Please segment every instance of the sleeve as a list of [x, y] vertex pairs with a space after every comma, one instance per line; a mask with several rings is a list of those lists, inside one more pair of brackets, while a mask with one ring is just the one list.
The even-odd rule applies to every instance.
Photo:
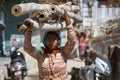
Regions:
[[25, 33], [24, 46], [24, 50], [31, 56], [36, 59], [39, 58], [40, 58], [42, 51], [38, 51], [34, 48], [36, 47], [33, 47], [31, 43], [32, 31], [28, 31], [28, 29]]
[[76, 33], [72, 25], [71, 24], [66, 27], [67, 29], [67, 39], [68, 37], [67, 41], [68, 40], [64, 47], [63, 48], [64, 53], [66, 56], [66, 57], [70, 56], [71, 52], [72, 54], [75, 48], [76, 43], [78, 43], [78, 42], [77, 38]]

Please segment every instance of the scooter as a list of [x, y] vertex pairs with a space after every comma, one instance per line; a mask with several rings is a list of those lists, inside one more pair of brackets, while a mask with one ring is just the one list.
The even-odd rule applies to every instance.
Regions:
[[10, 67], [8, 68], [9, 70], [8, 71], [9, 75], [12, 79], [13, 80], [23, 80], [26, 75], [27, 77], [27, 65], [25, 59], [25, 58], [22, 52], [18, 51], [18, 48], [15, 46], [13, 46], [10, 50], [10, 59], [11, 57]]

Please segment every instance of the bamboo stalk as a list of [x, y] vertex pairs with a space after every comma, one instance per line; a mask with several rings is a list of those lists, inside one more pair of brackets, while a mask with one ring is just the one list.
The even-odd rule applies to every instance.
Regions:
[[51, 14], [50, 15], [49, 11], [45, 10], [41, 10], [43, 11], [34, 12], [32, 17], [36, 20], [38, 21], [36, 22], [42, 22], [40, 23], [44, 22], [48, 22], [49, 18]]
[[46, 4], [42, 4], [32, 3], [33, 2], [29, 3], [19, 4], [13, 6], [11, 11], [13, 15], [18, 17], [18, 16], [22, 15], [36, 11], [42, 10], [49, 9], [50, 5]]
[[[61, 16], [64, 16], [64, 10], [59, 7], [55, 5], [51, 7], [51, 13], [53, 13], [59, 16], [61, 13]], [[76, 14], [72, 12], [67, 11], [68, 16], [76, 21], [81, 22], [82, 22], [82, 17], [81, 16]]]
[[[59, 31], [66, 30], [66, 26], [62, 24], [64, 24], [64, 22], [57, 23], [53, 22], [43, 23], [39, 23], [34, 20], [33, 20], [29, 18], [27, 20], [26, 18], [23, 24], [16, 25], [17, 29], [21, 32], [24, 32], [28, 27], [33, 31], [39, 31], [37, 30], [44, 31]], [[71, 19], [72, 23], [73, 23], [73, 22]]]
[[80, 7], [78, 5], [74, 5], [64, 4], [62, 5], [58, 5], [59, 8], [62, 8], [66, 10], [71, 12], [75, 12], [80, 11]]
[[[38, 4], [38, 3], [33, 3], [32, 1], [31, 3], [22, 3], [22, 4], [18, 4], [13, 6], [12, 8], [11, 11], [14, 16], [18, 17], [18, 16], [24, 15], [24, 14], [28, 14], [28, 13], [34, 12], [34, 11], [40, 11], [40, 10], [50, 10], [52, 5], [53, 6], [54, 4]], [[61, 4], [61, 5], [58, 5], [59, 8], [64, 8], [65, 10], [67, 10], [67, 11], [72, 11], [73, 12], [79, 11], [80, 9], [79, 6], [76, 6], [76, 5]], [[57, 5], [56, 6], [57, 6]]]

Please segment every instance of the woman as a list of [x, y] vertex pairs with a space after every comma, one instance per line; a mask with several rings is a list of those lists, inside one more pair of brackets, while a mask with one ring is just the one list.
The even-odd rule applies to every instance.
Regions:
[[72, 25], [68, 24], [66, 20], [68, 20], [68, 16], [66, 15], [65, 14], [65, 19], [67, 26], [66, 25], [68, 36], [68, 40], [66, 44], [64, 45], [66, 46], [61, 47], [59, 46], [60, 42], [60, 38], [61, 39], [59, 35], [59, 32], [57, 32], [51, 31], [46, 33], [44, 38], [44, 42], [43, 42], [45, 47], [41, 47], [43, 48], [40, 50], [36, 50], [35, 47], [33, 47], [31, 43], [31, 39], [32, 31], [28, 28], [25, 33], [24, 48], [24, 49], [27, 53], [33, 57], [38, 61], [39, 75], [39, 79], [42, 80], [66, 80], [66, 60], [71, 57], [72, 56], [70, 56], [75, 44], [77, 40], [77, 38], [76, 34]]

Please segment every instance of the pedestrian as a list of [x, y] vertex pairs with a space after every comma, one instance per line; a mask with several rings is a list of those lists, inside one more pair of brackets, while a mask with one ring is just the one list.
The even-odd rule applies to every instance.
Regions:
[[77, 35], [79, 43], [79, 47], [78, 45], [79, 50], [79, 54], [81, 59], [84, 59], [86, 56], [85, 52], [86, 44], [86, 32], [80, 32], [82, 33], [78, 33]]
[[27, 53], [37, 60], [38, 64], [39, 72], [39, 80], [66, 80], [66, 71], [67, 59], [70, 58], [71, 54], [71, 51], [72, 53], [74, 47], [77, 40], [77, 37], [73, 27], [70, 23], [68, 19], [70, 18], [66, 15], [66, 12], [65, 15], [64, 14], [66, 25], [67, 33], [68, 37], [67, 35], [68, 40], [65, 45], [61, 47], [60, 44], [61, 41], [60, 32], [53, 31], [49, 31], [45, 33], [43, 40], [44, 47], [41, 48], [41, 50], [36, 50], [34, 46], [32, 46], [31, 41], [32, 32], [29, 27], [25, 32], [24, 49]]

